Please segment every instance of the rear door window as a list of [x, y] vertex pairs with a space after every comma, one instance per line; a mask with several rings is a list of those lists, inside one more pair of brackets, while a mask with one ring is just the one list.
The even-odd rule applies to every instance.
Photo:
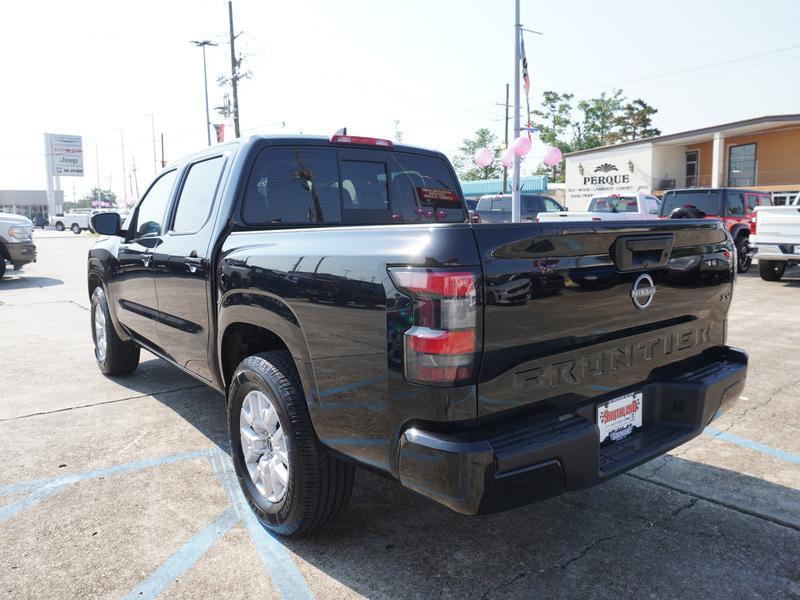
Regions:
[[199, 231], [207, 220], [220, 178], [223, 164], [223, 156], [218, 156], [191, 165], [180, 193], [171, 230], [176, 233], [193, 233]]
[[737, 192], [728, 192], [726, 204], [727, 206], [727, 215], [734, 217], [740, 217], [745, 215], [745, 205], [744, 194]]
[[274, 224], [279, 225], [326, 224], [342, 222], [337, 155], [335, 148], [298, 147], [266, 148], [260, 152], [255, 162], [246, 189], [242, 212], [244, 222], [251, 225]]
[[537, 214], [542, 211], [542, 207], [541, 198], [534, 196], [528, 197], [523, 197], [524, 212], [530, 214]]

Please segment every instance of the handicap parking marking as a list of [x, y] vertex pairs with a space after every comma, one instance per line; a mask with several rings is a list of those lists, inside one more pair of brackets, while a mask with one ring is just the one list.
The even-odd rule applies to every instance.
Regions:
[[0, 507], [0, 523], [4, 522], [23, 510], [34, 506], [59, 492], [69, 484], [64, 484], [45, 488], [41, 488], [6, 506]]
[[289, 600], [306, 600], [314, 597], [307, 584], [282, 542], [259, 522], [243, 495], [230, 457], [221, 451], [215, 451], [210, 460], [215, 473], [238, 515], [242, 520], [252, 541], [258, 550], [270, 576], [284, 599]]
[[229, 505], [217, 518], [195, 535], [163, 563], [148, 577], [134, 588], [124, 599], [129, 600], [140, 599], [149, 600], [155, 598], [197, 563], [216, 542], [238, 523], [240, 519], [233, 507]]

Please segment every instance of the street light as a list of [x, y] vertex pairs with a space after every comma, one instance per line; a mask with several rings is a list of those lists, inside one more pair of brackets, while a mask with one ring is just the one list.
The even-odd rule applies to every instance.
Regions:
[[197, 47], [201, 47], [203, 54], [204, 84], [205, 107], [206, 117], [206, 129], [208, 146], [211, 146], [210, 125], [209, 107], [208, 98], [207, 79], [206, 56], [206, 46], [217, 46], [217, 44], [209, 40], [195, 41], [194, 40], [190, 42]]

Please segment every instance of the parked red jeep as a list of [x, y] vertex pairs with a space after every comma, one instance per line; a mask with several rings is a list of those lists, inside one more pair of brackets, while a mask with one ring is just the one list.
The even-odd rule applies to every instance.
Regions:
[[773, 205], [769, 192], [736, 188], [692, 188], [681, 190], [671, 190], [664, 193], [661, 206], [660, 218], [710, 218], [721, 219], [733, 238], [737, 251], [739, 272], [746, 272], [751, 267], [752, 257], [750, 252], [749, 235], [754, 232], [755, 222], [755, 214], [754, 210], [756, 206]]

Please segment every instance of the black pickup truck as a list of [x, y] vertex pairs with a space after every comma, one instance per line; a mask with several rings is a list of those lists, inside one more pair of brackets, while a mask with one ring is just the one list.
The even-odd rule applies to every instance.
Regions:
[[462, 514], [502, 510], [601, 482], [696, 437], [722, 407], [738, 398], [746, 380], [747, 354], [726, 346], [726, 323], [735, 277], [736, 253], [730, 237], [718, 220], [499, 224], [471, 224], [454, 171], [443, 154], [366, 137], [336, 136], [332, 138], [260, 136], [216, 146], [167, 167], [154, 181], [124, 225], [116, 213], [95, 215], [93, 228], [103, 235], [88, 255], [88, 283], [96, 361], [109, 376], [133, 372], [143, 347], [226, 395], [231, 455], [244, 493], [264, 525], [285, 536], [312, 530], [338, 515], [350, 499], [356, 465], [376, 471]]

